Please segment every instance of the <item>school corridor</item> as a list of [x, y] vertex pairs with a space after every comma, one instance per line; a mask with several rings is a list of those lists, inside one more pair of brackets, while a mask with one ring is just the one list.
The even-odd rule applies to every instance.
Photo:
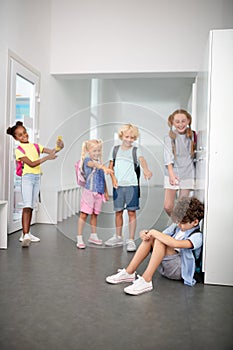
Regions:
[[[1, 285], [0, 290], [0, 308], [1, 312], [0, 323], [0, 350], [22, 349], [27, 350], [94, 350], [101, 349], [118, 350], [122, 349], [133, 350], [143, 349], [174, 350], [179, 349], [190, 350], [194, 348], [220, 350], [231, 350], [233, 346], [232, 330], [233, 318], [233, 287], [198, 284], [192, 288], [184, 285], [180, 282], [168, 280], [156, 273], [153, 280], [154, 291], [138, 296], [128, 296], [123, 291], [124, 285], [110, 285], [105, 282], [105, 277], [128, 264], [133, 254], [126, 251], [125, 247], [111, 248], [97, 247], [88, 245], [85, 250], [77, 250], [75, 242], [78, 215], [76, 215], [57, 225], [37, 224], [32, 226], [31, 232], [41, 237], [41, 243], [32, 243], [29, 249], [22, 249], [18, 240], [21, 232], [17, 232], [8, 236], [8, 250], [0, 250]], [[162, 189], [156, 189], [154, 195], [154, 206], [150, 205], [142, 216], [138, 213], [138, 227], [154, 226], [160, 229], [167, 223], [167, 216], [161, 211]], [[100, 238], [106, 239], [111, 236], [114, 225], [114, 216], [106, 206], [98, 221]], [[88, 225], [85, 226], [84, 240], [88, 238]], [[146, 262], [137, 270], [138, 274], [142, 274]], [[142, 208], [147, 204], [143, 202], [146, 196], [142, 195]], [[153, 211], [155, 222], [150, 222]], [[135, 243], [139, 244], [140, 238]]]

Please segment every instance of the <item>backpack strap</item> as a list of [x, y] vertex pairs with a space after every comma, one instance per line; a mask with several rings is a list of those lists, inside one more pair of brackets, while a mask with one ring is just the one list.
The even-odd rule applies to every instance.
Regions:
[[24, 154], [25, 154], [25, 151], [20, 145], [16, 148], [19, 150]]
[[38, 144], [34, 143], [34, 145], [36, 149], [39, 156], [40, 156], [40, 149]]
[[[40, 155], [40, 149], [38, 144], [34, 143], [34, 145], [37, 151], [38, 155]], [[25, 151], [20, 145], [16, 148], [19, 150], [23, 153], [25, 154]]]
[[[135, 145], [132, 150], [132, 151], [133, 158], [135, 173], [138, 165], [137, 158], [137, 148]], [[113, 162], [113, 166], [115, 166], [115, 162], [117, 153], [120, 147], [120, 145], [116, 145], [118, 146], [114, 146], [113, 151], [113, 156], [112, 154]]]
[[113, 156], [112, 154], [113, 162], [113, 168], [115, 166], [115, 162], [117, 153], [119, 149], [120, 145], [116, 145], [118, 146], [114, 146], [113, 151]]
[[134, 165], [135, 173], [136, 171], [138, 166], [137, 157], [137, 147], [134, 146], [132, 151], [133, 157]]
[[194, 234], [195, 233], [200, 232], [200, 229], [199, 224], [189, 235], [187, 238]]

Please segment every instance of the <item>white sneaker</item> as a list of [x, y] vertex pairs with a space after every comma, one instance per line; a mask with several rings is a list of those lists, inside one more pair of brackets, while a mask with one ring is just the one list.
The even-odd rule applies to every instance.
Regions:
[[25, 234], [22, 241], [22, 247], [29, 247], [29, 246], [31, 242], [30, 235], [29, 234]]
[[127, 250], [128, 252], [132, 252], [136, 251], [136, 245], [134, 241], [135, 240], [130, 239], [126, 242], [127, 246]]
[[110, 283], [111, 284], [116, 284], [128, 282], [132, 282], [134, 281], [136, 277], [135, 278], [135, 273], [131, 274], [128, 274], [125, 269], [119, 269], [117, 274], [116, 274], [106, 277], [106, 282]]
[[153, 288], [152, 281], [150, 282], [146, 282], [143, 277], [139, 276], [138, 275], [138, 279], [135, 280], [132, 285], [128, 286], [129, 287], [124, 288], [124, 292], [131, 295], [136, 295], [143, 294], [143, 293], [151, 291]]
[[123, 245], [123, 241], [122, 237], [119, 237], [115, 235], [114, 236], [107, 240], [105, 243], [106, 246], [110, 246], [112, 247], [117, 246], [121, 246]]
[[[35, 236], [30, 233], [28, 234], [30, 237], [31, 242], [40, 242], [40, 238], [39, 238]], [[23, 232], [21, 236], [19, 239], [20, 242], [22, 242], [24, 237]]]

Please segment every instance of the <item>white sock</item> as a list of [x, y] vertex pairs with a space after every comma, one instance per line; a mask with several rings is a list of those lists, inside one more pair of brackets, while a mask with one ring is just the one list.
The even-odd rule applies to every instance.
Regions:
[[80, 244], [84, 244], [82, 235], [77, 235], [77, 243]]
[[98, 240], [99, 239], [96, 233], [91, 233], [90, 235], [90, 239], [91, 238], [95, 240]]

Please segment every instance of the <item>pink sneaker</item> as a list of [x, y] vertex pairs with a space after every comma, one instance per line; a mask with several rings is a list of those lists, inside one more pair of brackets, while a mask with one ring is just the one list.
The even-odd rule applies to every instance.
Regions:
[[83, 243], [77, 243], [76, 247], [77, 245], [77, 248], [81, 249], [85, 249], [86, 247], [87, 246]]
[[94, 239], [90, 237], [88, 240], [88, 242], [96, 245], [102, 245], [103, 243], [104, 242], [100, 239], [99, 238], [95, 239]]

